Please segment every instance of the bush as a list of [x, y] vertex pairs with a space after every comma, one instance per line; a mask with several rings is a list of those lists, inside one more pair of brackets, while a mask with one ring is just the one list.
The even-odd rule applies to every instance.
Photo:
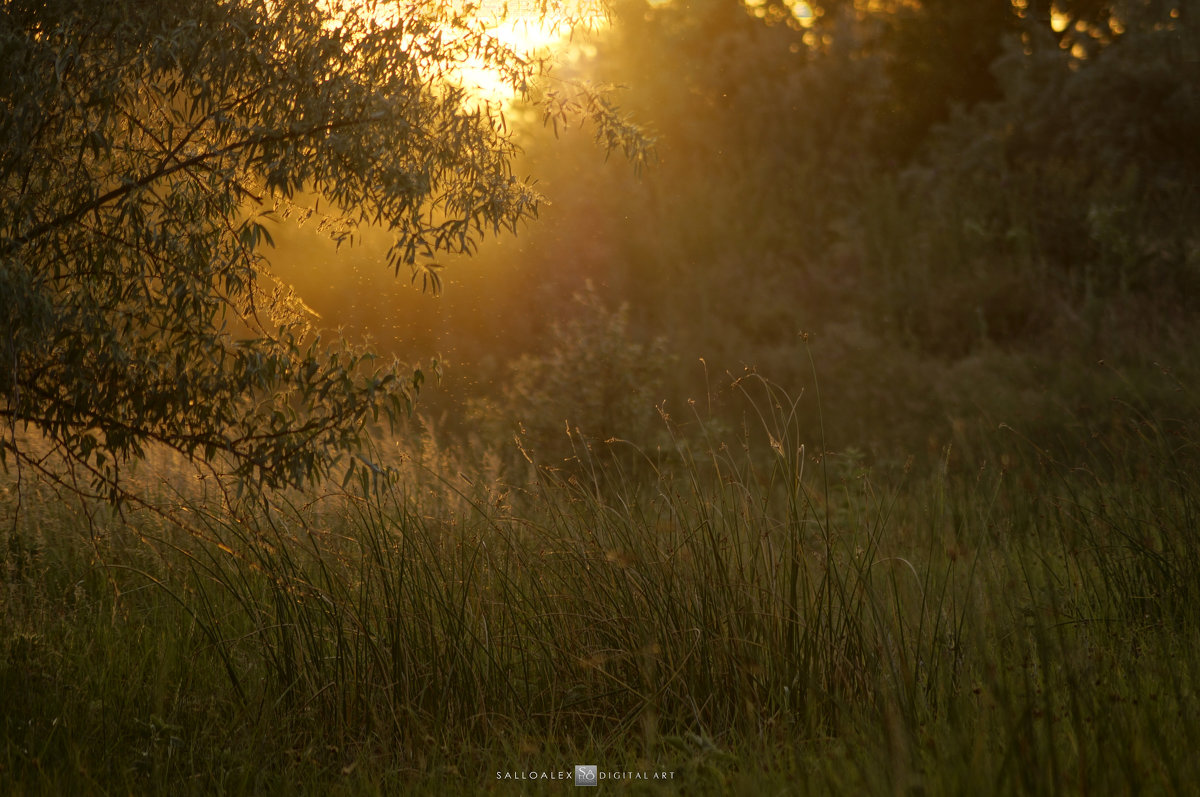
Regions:
[[493, 442], [510, 440], [514, 431], [523, 450], [545, 463], [560, 462], [577, 455], [580, 443], [590, 450], [616, 436], [646, 446], [661, 427], [654, 407], [666, 372], [673, 360], [662, 337], [646, 342], [636, 340], [630, 329], [628, 304], [609, 310], [590, 282], [573, 299], [572, 316], [552, 326], [553, 341], [542, 353], [527, 353], [509, 364], [507, 381], [493, 401], [476, 403], [473, 413]]

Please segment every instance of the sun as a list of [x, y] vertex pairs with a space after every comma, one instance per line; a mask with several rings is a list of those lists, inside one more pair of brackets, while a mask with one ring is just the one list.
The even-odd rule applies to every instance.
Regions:
[[[440, 77], [465, 90], [465, 101], [473, 104], [481, 102], [504, 105], [523, 95], [530, 87], [528, 83], [556, 61], [579, 49], [579, 34], [594, 32], [609, 24], [603, 0], [405, 0], [390, 2], [378, 0], [349, 1], [381, 24], [390, 25], [410, 15], [434, 21], [433, 34], [426, 28], [424, 34], [472, 41], [471, 52], [459, 51], [453, 63], [438, 65], [445, 70]], [[499, 62], [511, 65], [526, 65], [525, 75], [496, 68]]]
[[[552, 63], [577, 48], [576, 33], [597, 31], [608, 23], [607, 16], [601, 0], [482, 0], [475, 13], [484, 26], [489, 37], [530, 63]], [[493, 102], [506, 103], [521, 94], [522, 87], [512, 85], [480, 58], [477, 63], [464, 64], [462, 69], [463, 85], [475, 98]]]

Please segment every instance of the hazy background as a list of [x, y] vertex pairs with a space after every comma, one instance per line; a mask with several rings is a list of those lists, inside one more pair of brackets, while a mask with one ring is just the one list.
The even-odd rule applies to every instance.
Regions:
[[639, 176], [618, 153], [607, 159], [586, 130], [553, 131], [511, 108], [526, 152], [516, 171], [534, 176], [548, 200], [540, 220], [519, 233], [487, 240], [476, 257], [446, 260], [444, 295], [431, 296], [385, 265], [386, 233], [367, 232], [358, 246], [339, 252], [317, 233], [285, 224], [276, 235], [275, 266], [319, 315], [319, 326], [373, 341], [381, 352], [412, 362], [441, 357], [446, 380], [422, 396], [420, 413], [443, 434], [504, 446], [518, 428], [549, 460], [568, 454], [565, 421], [600, 439], [615, 435], [653, 448], [662, 427], [655, 405], [686, 423], [696, 398], [708, 418], [736, 428], [741, 410], [723, 408], [730, 379], [754, 368], [798, 396], [815, 429], [818, 385], [829, 445], [879, 457], [956, 455], [990, 441], [1002, 423], [1039, 438], [1106, 424], [1113, 394], [1168, 411], [1193, 376], [1198, 280], [1196, 175], [1200, 156], [1200, 81], [1194, 25], [1182, 3], [910, 3], [743, 4], [729, 0], [617, 4], [613, 25], [566, 56], [557, 76], [614, 85], [622, 109], [656, 136], [658, 161]]

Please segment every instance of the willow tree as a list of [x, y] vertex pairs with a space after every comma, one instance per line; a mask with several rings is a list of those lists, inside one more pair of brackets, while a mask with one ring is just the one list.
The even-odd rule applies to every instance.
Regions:
[[[515, 94], [527, 94], [546, 62], [499, 42], [479, 8], [425, 0], [380, 3], [339, 0], [187, 0], [166, 4], [144, 0], [5, 0], [0, 7], [0, 416], [4, 424], [0, 460], [41, 470], [105, 498], [120, 498], [123, 465], [159, 444], [245, 484], [302, 486], [330, 474], [376, 423], [394, 422], [410, 410], [423, 373], [315, 335], [268, 265], [270, 219], [291, 213], [320, 214], [332, 235], [347, 239], [363, 224], [382, 225], [393, 233], [389, 266], [436, 288], [438, 255], [473, 250], [482, 235], [513, 228], [535, 215], [540, 197], [509, 168], [515, 149], [498, 104], [475, 98], [463, 88], [465, 70], [488, 70]], [[594, 121], [603, 141], [636, 149], [642, 144], [602, 98], [585, 93], [570, 101], [544, 94], [546, 115], [575, 112]], [[561, 10], [542, 3], [537, 13], [567, 20]]]

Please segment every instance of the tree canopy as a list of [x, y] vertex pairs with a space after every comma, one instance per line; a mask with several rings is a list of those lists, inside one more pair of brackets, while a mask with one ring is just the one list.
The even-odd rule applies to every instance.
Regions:
[[[462, 86], [463, 66], [489, 69], [520, 94], [546, 64], [493, 38], [475, 8], [422, 0], [382, 3], [333, 0], [193, 0], [164, 4], [139, 0], [6, 0], [0, 8], [0, 415], [6, 427], [0, 457], [50, 473], [52, 458], [70, 466], [56, 475], [97, 496], [120, 499], [122, 465], [160, 443], [219, 473], [258, 486], [301, 485], [328, 475], [374, 423], [394, 422], [409, 410], [424, 374], [312, 332], [301, 303], [272, 274], [263, 251], [271, 242], [267, 221], [291, 215], [313, 218], [339, 240], [350, 239], [360, 224], [383, 225], [395, 236], [387, 261], [426, 287], [438, 287], [438, 254], [472, 251], [481, 235], [514, 228], [537, 212], [539, 196], [510, 169], [515, 149], [498, 106], [471, 97]], [[636, 149], [642, 142], [603, 99], [590, 95], [546, 110], [590, 116], [602, 140]], [[30, 446], [30, 432], [50, 447]]]

